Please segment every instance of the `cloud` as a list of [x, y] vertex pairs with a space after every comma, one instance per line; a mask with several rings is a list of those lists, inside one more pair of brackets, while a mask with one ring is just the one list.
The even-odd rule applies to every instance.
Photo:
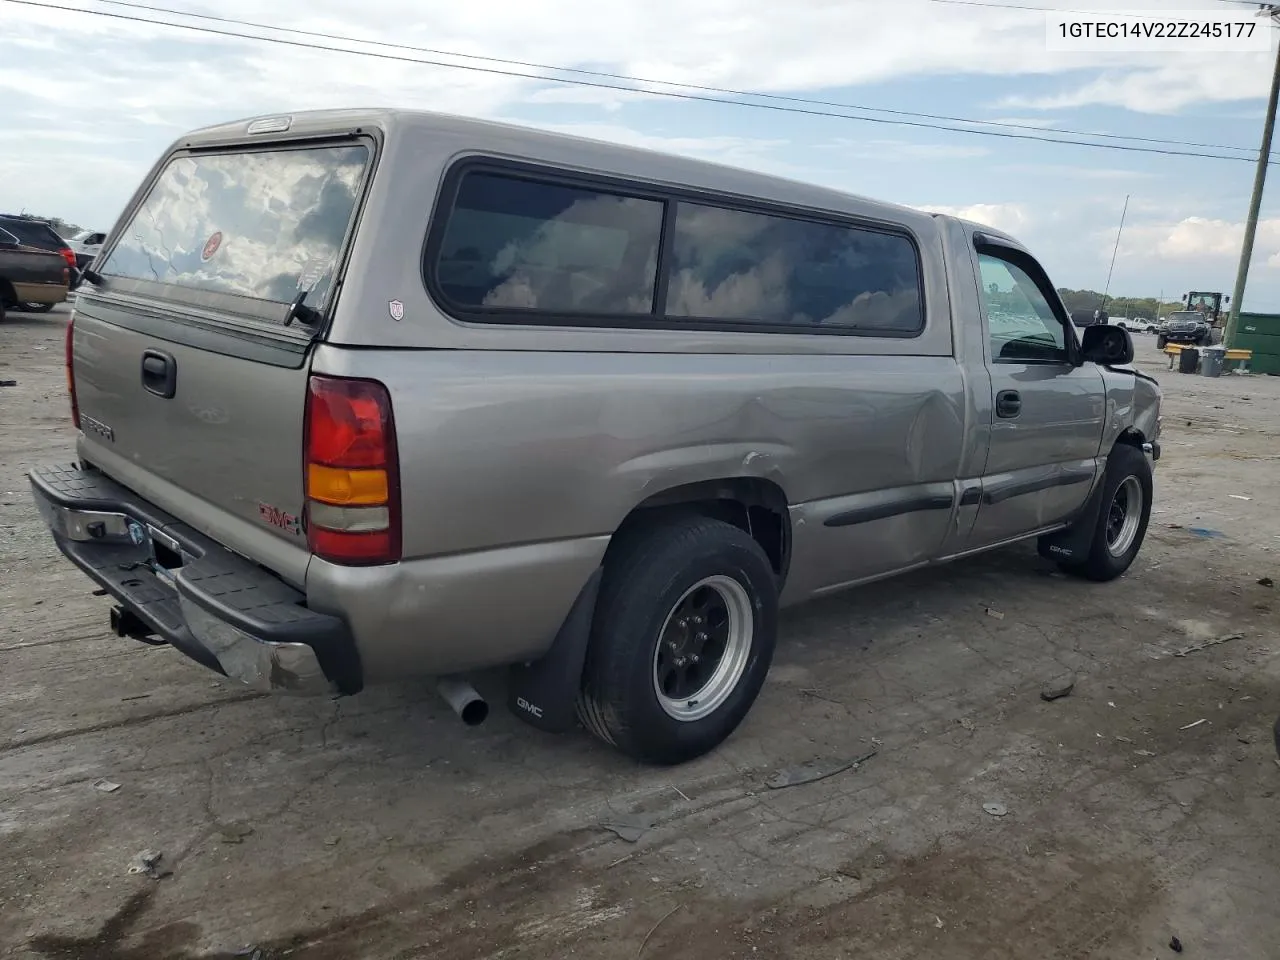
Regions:
[[[1133, 261], [1161, 261], [1166, 263], [1192, 266], [1219, 274], [1236, 262], [1240, 254], [1244, 231], [1244, 222], [1196, 216], [1190, 216], [1174, 221], [1144, 223], [1125, 228], [1117, 258]], [[1255, 240], [1254, 260], [1263, 257], [1268, 268], [1280, 268], [1280, 218], [1259, 219]], [[1113, 231], [1107, 243], [1108, 254], [1115, 237]]]
[[1109, 70], [1101, 76], [1077, 87], [1047, 96], [1011, 96], [999, 102], [1005, 108], [1058, 110], [1100, 105], [1118, 107], [1142, 113], [1173, 115], [1195, 104], [1239, 101], [1262, 95], [1267, 86], [1273, 59], [1267, 54], [1237, 54], [1229, 56], [1188, 55], [1170, 59], [1162, 65], [1121, 71]]
[[979, 203], [963, 206], [933, 205], [918, 205], [917, 208], [925, 212], [949, 215], [989, 226], [1016, 236], [1020, 231], [1024, 231], [1031, 222], [1030, 216], [1020, 204], [1012, 203]]

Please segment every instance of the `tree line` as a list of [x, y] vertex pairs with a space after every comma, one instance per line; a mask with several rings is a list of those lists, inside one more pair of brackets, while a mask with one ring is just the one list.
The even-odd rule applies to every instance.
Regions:
[[[1159, 298], [1107, 297], [1105, 307], [1108, 316], [1154, 321], [1175, 310], [1184, 309], [1182, 302], [1178, 300], [1160, 302]], [[1103, 293], [1090, 290], [1075, 290], [1068, 288], [1059, 288], [1058, 292], [1069, 312], [1083, 311], [1091, 313], [1103, 305]]]

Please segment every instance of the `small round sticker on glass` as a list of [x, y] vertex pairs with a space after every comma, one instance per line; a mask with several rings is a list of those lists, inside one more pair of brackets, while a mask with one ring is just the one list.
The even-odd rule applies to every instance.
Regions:
[[220, 231], [216, 231], [207, 239], [202, 250], [201, 257], [202, 262], [207, 262], [216, 254], [220, 247], [223, 239], [223, 235]]

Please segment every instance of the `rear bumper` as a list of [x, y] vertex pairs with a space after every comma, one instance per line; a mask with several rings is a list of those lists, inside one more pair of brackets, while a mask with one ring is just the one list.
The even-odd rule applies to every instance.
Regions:
[[53, 466], [34, 469], [29, 475], [35, 501], [62, 552], [149, 630], [198, 662], [259, 690], [297, 694], [356, 693], [363, 684], [358, 650], [343, 619], [306, 608], [304, 595], [266, 571], [192, 529], [97, 471], [73, 466]]

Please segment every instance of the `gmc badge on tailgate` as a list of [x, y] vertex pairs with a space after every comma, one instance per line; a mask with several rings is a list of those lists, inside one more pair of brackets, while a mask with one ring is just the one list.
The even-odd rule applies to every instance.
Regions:
[[299, 517], [276, 507], [262, 502], [257, 503], [260, 519], [269, 525], [289, 532], [296, 536], [301, 534], [301, 527]]
[[108, 442], [114, 442], [114, 436], [113, 429], [109, 426], [82, 412], [79, 419], [81, 428], [95, 434], [101, 438]]

